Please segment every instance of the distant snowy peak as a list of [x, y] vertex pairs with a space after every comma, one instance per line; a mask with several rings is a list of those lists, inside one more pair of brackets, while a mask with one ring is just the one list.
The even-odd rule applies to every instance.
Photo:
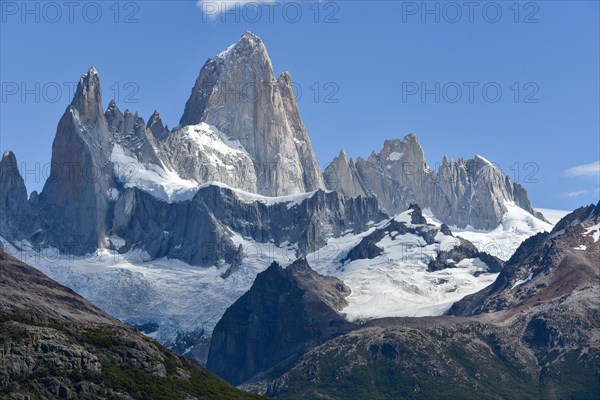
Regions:
[[469, 160], [461, 159], [452, 162], [445, 156], [437, 172], [433, 171], [428, 165], [422, 148], [415, 134], [409, 134], [401, 140], [386, 140], [383, 149], [378, 153], [373, 152], [367, 159], [358, 158], [356, 162], [346, 160], [345, 153], [339, 155], [325, 170], [324, 175], [328, 188], [339, 191], [349, 196], [374, 195], [386, 211], [393, 214], [404, 210], [413, 202], [431, 210], [436, 217], [450, 225], [454, 225], [461, 228], [471, 226], [477, 229], [494, 229], [501, 221], [507, 210], [504, 204], [508, 202], [514, 203], [535, 217], [543, 220], [543, 216], [532, 208], [524, 188], [515, 183], [491, 162], [479, 155]]

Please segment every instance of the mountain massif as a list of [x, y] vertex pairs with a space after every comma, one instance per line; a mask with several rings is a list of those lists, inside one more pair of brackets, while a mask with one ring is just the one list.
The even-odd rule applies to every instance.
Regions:
[[[600, 354], [598, 340], [598, 205], [579, 209], [553, 227], [532, 207], [525, 190], [482, 156], [454, 161], [444, 158], [436, 171], [429, 165], [416, 135], [385, 141], [382, 151], [355, 160], [342, 151], [322, 172], [301, 117], [289, 72], [276, 75], [263, 41], [248, 31], [232, 46], [206, 62], [200, 70], [178, 125], [169, 130], [157, 109], [147, 121], [111, 100], [104, 108], [99, 73], [92, 67], [79, 81], [75, 95], [59, 121], [53, 143], [50, 175], [41, 192], [29, 195], [14, 153], [5, 151], [0, 163], [0, 247], [34, 266], [39, 272], [6, 254], [1, 253], [0, 302], [3, 394], [15, 399], [34, 398], [253, 398], [222, 383], [196, 364], [161, 347], [153, 339], [201, 363], [231, 383], [260, 394], [285, 398], [477, 398], [591, 398], [597, 389]], [[39, 270], [81, 294], [93, 304], [46, 277]], [[142, 330], [146, 338], [122, 322]]]
[[[203, 198], [201, 188], [215, 181], [247, 193], [271, 197], [298, 195], [328, 189], [348, 198], [339, 201], [328, 213], [345, 213], [341, 204], [363, 202], [366, 213], [353, 213], [356, 219], [379, 221], [369, 197], [373, 198], [381, 210], [391, 215], [405, 210], [413, 203], [429, 208], [438, 219], [455, 226], [494, 229], [507, 211], [506, 202], [511, 202], [542, 219], [532, 208], [523, 188], [513, 182], [496, 167], [481, 157], [466, 161], [451, 162], [445, 159], [437, 174], [428, 166], [416, 135], [408, 135], [402, 140], [388, 140], [379, 154], [373, 153], [367, 160], [347, 161], [344, 152], [330, 164], [322, 174], [300, 115], [288, 72], [275, 79], [271, 61], [262, 40], [247, 32], [237, 43], [205, 64], [199, 74], [178, 126], [172, 130], [166, 129], [157, 111], [146, 122], [136, 114], [121, 111], [113, 100], [104, 111], [98, 72], [93, 67], [80, 79], [74, 98], [59, 122], [52, 150], [51, 173], [41, 193], [33, 193], [29, 200], [12, 153], [6, 153], [3, 162], [3, 179], [10, 181], [0, 192], [7, 214], [0, 227], [0, 235], [10, 242], [26, 240], [35, 247], [53, 246], [68, 254], [83, 255], [100, 248], [111, 248], [110, 236], [120, 236], [128, 248], [136, 246], [148, 251], [152, 256], [178, 258], [194, 265], [213, 265], [217, 259], [232, 260], [222, 255], [192, 255], [191, 244], [225, 242], [226, 252], [232, 248], [221, 226], [230, 224], [205, 206], [194, 213], [209, 213], [203, 218], [189, 218], [195, 199]], [[168, 221], [191, 220], [184, 228], [187, 243], [175, 233], [164, 240], [139, 240], [139, 229], [129, 229], [141, 221], [132, 202], [142, 202], [150, 217], [157, 213], [169, 216]], [[160, 231], [173, 232], [166, 222], [153, 218], [153, 226]], [[318, 246], [306, 237], [304, 249], [313, 250]], [[284, 234], [277, 234], [280, 242], [297, 240]]]

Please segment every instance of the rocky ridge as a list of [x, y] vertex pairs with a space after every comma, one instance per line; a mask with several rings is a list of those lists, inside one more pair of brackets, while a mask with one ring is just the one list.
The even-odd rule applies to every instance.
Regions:
[[165, 349], [159, 344], [112, 318], [72, 291], [58, 284], [31, 267], [0, 251], [0, 390], [0, 397], [11, 400], [36, 398], [95, 399], [190, 399], [213, 398], [248, 399], [260, 397], [241, 392], [227, 385], [198, 365]]
[[416, 136], [412, 133], [401, 140], [387, 140], [379, 153], [374, 152], [366, 159], [348, 160], [344, 150], [333, 160], [323, 172], [327, 186], [331, 190], [336, 190], [348, 196], [372, 195], [377, 197], [383, 209], [392, 215], [404, 210], [413, 202], [424, 208], [429, 208], [437, 218], [447, 224], [463, 228], [469, 225], [478, 229], [493, 229], [501, 223], [502, 217], [507, 211], [505, 202], [513, 202], [533, 215], [543, 220], [543, 216], [532, 208], [524, 188], [518, 184], [512, 182], [499, 168], [480, 156], [467, 160], [450, 161], [445, 157], [437, 172], [431, 169], [425, 158], [424, 152]]

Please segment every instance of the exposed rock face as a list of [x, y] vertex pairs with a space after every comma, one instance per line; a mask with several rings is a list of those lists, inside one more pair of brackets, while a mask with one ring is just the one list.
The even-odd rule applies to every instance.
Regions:
[[339, 191], [349, 196], [368, 194], [375, 195], [384, 209], [392, 214], [405, 210], [412, 202], [431, 210], [435, 216], [447, 224], [462, 227], [471, 226], [480, 229], [491, 229], [496, 227], [501, 221], [506, 209], [505, 202], [512, 202], [539, 218], [544, 218], [532, 208], [525, 191], [520, 185], [514, 183], [495, 166], [480, 156], [470, 160], [449, 161], [445, 157], [437, 173], [428, 166], [423, 150], [416, 136], [411, 134], [400, 140], [386, 140], [380, 154], [372, 153], [367, 160], [359, 158], [354, 168], [352, 161], [347, 162], [343, 152], [329, 165], [324, 174], [329, 189]]
[[29, 235], [33, 233], [36, 222], [33, 209], [30, 204], [27, 198], [27, 192], [24, 181], [18, 170], [17, 160], [14, 154], [9, 151], [3, 153], [0, 163], [0, 235], [4, 237], [14, 238], [18, 240], [23, 239], [29, 239]]
[[324, 245], [327, 237], [336, 236], [347, 230], [358, 232], [367, 229], [369, 222], [386, 218], [379, 209], [376, 200], [372, 198], [351, 199], [334, 192], [317, 191], [295, 205], [285, 202], [268, 205], [258, 201], [243, 201], [230, 189], [217, 186], [209, 186], [201, 189], [192, 200], [170, 204], [161, 201], [149, 194], [136, 189], [126, 189], [115, 203], [114, 233], [126, 239], [128, 246], [133, 244], [147, 250], [153, 258], [167, 257], [180, 259], [195, 265], [213, 265], [221, 260], [231, 264], [239, 255], [239, 248], [230, 238], [231, 230], [260, 243], [273, 242], [278, 245], [284, 242], [297, 243], [299, 257]]
[[241, 392], [224, 384], [198, 365], [165, 349], [157, 343], [110, 317], [77, 294], [53, 281], [38, 271], [0, 251], [0, 347], [0, 388], [4, 399], [48, 398], [118, 399], [153, 398], [160, 393], [161, 398], [177, 400], [187, 398], [231, 398], [250, 399], [259, 397]]
[[363, 185], [362, 179], [357, 170], [353, 159], [347, 160], [346, 152], [342, 149], [339, 155], [333, 160], [331, 164], [326, 167], [323, 173], [325, 182], [328, 188], [339, 192], [351, 197], [366, 196], [367, 194]]
[[[156, 150], [156, 142], [153, 134], [146, 125], [143, 119], [136, 113], [132, 113], [127, 110], [123, 114], [119, 109], [114, 101], [111, 101], [105, 113], [105, 117], [107, 121], [109, 130], [111, 134], [111, 144], [117, 144], [130, 155], [134, 157], [141, 163], [146, 164], [153, 164], [159, 166], [163, 166], [163, 162], [159, 157]], [[109, 159], [110, 161], [112, 157], [112, 150]], [[132, 171], [132, 173], [137, 173], [137, 171]]]
[[109, 228], [108, 220], [111, 210], [109, 195], [110, 188], [115, 186], [113, 175], [113, 167], [109, 160], [112, 147], [110, 134], [102, 108], [99, 79], [96, 70], [92, 67], [80, 80], [73, 100], [59, 122], [52, 150], [52, 166], [50, 175], [41, 194], [40, 198], [49, 230], [48, 243], [70, 254], [83, 254], [93, 251], [102, 244]]
[[193, 125], [205, 122], [216, 127], [230, 139], [239, 141], [252, 160], [257, 180], [257, 193], [269, 196], [296, 194], [324, 188], [322, 177], [306, 131], [300, 118], [289, 75], [285, 73], [276, 80], [271, 62], [264, 45], [258, 37], [248, 32], [234, 45], [204, 65], [195, 84], [180, 122], [180, 126]]
[[346, 303], [345, 298], [351, 291], [337, 278], [321, 276], [312, 270], [305, 259], [300, 259], [285, 269], [274, 263], [265, 271], [258, 275], [251, 289], [230, 307], [217, 325], [212, 338], [207, 367], [234, 384], [242, 383], [260, 374], [264, 376], [273, 373], [298, 359], [304, 352], [318, 344], [355, 328], [354, 324], [347, 322], [338, 312]]
[[191, 125], [176, 129], [166, 136], [161, 137], [158, 143], [161, 158], [182, 178], [200, 183], [216, 181], [252, 193], [258, 193], [258, 180], [252, 159], [238, 141], [234, 142], [227, 139], [226, 135], [214, 127], [204, 123], [196, 125]]
[[460, 240], [460, 244], [450, 249], [446, 249], [441, 251], [437, 254], [436, 258], [431, 260], [428, 265], [428, 271], [438, 271], [447, 268], [455, 268], [456, 264], [465, 259], [471, 259], [478, 258], [487, 265], [488, 271], [496, 273], [501, 271], [504, 265], [503, 261], [496, 257], [487, 253], [479, 251], [472, 243], [462, 238], [457, 238]]
[[168, 134], [168, 129], [164, 126], [158, 110], [155, 110], [154, 112], [148, 120], [146, 127], [151, 131], [154, 137], [158, 138], [164, 135]]
[[504, 202], [512, 202], [537, 217], [543, 219], [541, 215], [532, 208], [525, 191], [520, 185], [512, 182], [509, 177], [488, 161], [477, 155], [473, 160], [460, 160], [456, 162], [450, 162], [445, 158], [431, 184], [424, 200], [419, 203], [423, 206], [431, 208], [436, 216], [448, 224], [463, 227], [469, 225], [481, 229], [494, 229], [501, 221], [502, 217], [507, 210]]

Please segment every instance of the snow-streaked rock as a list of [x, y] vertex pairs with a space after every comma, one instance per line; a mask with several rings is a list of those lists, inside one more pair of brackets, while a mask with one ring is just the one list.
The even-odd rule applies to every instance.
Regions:
[[[270, 59], [262, 40], [248, 31], [239, 41], [225, 52], [205, 63], [197, 79], [180, 122], [180, 126], [193, 125], [205, 122], [225, 133], [230, 140], [239, 141], [253, 162], [257, 193], [270, 196], [290, 195], [325, 188], [317, 161], [299, 113], [292, 87], [291, 77], [286, 73], [276, 79]], [[251, 175], [243, 179], [252, 179]]]
[[346, 156], [343, 152], [325, 169], [325, 179], [329, 189], [339, 191], [349, 196], [368, 194], [376, 196], [384, 209], [390, 213], [397, 213], [407, 208], [409, 204], [416, 203], [431, 210], [436, 217], [448, 224], [463, 228], [469, 226], [479, 229], [494, 229], [501, 221], [507, 210], [504, 203], [512, 202], [543, 221], [543, 216], [532, 208], [524, 188], [514, 182], [492, 163], [479, 155], [470, 160], [460, 159], [454, 162], [444, 158], [437, 172], [432, 170], [427, 163], [422, 147], [414, 134], [409, 134], [401, 140], [386, 140], [380, 153], [372, 153], [367, 160], [358, 157], [355, 168], [352, 160], [346, 162]]

